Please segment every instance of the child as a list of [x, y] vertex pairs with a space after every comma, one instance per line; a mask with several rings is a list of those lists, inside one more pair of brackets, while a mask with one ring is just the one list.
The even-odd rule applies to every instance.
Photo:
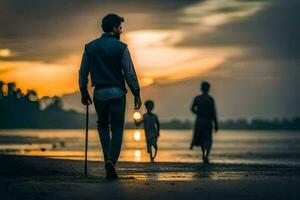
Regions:
[[[159, 136], [160, 128], [160, 124], [158, 118], [158, 116], [152, 112], [152, 111], [154, 107], [154, 102], [150, 100], [149, 100], [145, 102], [145, 106], [147, 111], [143, 116], [143, 118], [139, 123], [139, 124], [143, 123], [146, 139], [147, 147], [147, 151], [150, 155], [150, 159], [152, 163], [157, 153], [158, 146], [157, 145], [157, 139]], [[152, 146], [154, 147], [155, 151], [154, 155], [153, 156], [152, 150]]]

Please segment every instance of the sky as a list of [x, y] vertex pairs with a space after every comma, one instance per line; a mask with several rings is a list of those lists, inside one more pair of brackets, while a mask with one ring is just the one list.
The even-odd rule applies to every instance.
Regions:
[[175, 115], [185, 119], [191, 117], [189, 107], [193, 97], [198, 94], [200, 81], [207, 80], [212, 83], [212, 93], [217, 100], [219, 113], [222, 118], [248, 117], [288, 117], [300, 115], [299, 97], [300, 81], [300, 29], [299, 25], [300, 17], [300, 2], [296, 0], [175, 0], [130, 0], [120, 1], [90, 0], [86, 1], [78, 0], [1, 0], [0, 6], [0, 80], [7, 82], [15, 81], [22, 90], [35, 89], [40, 96], [64, 96], [66, 108], [80, 109], [78, 102], [78, 71], [84, 44], [100, 36], [100, 19], [108, 13], [117, 13], [125, 18], [122, 40], [128, 44], [142, 87], [142, 96], [153, 99], [158, 103], [156, 109], [164, 119], [171, 118]]

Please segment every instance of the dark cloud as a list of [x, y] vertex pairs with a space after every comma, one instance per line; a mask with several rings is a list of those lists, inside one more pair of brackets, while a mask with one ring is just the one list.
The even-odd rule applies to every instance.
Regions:
[[197, 0], [182, 0], [176, 1], [170, 0], [162, 1], [156, 0], [152, 1], [142, 0], [138, 1], [132, 0], [122, 1], [88, 0], [90, 1], [74, 0], [53, 0], [49, 1], [29, 0], [25, 1], [19, 0], [12, 0], [10, 1], [0, 1], [0, 25], [1, 29], [0, 36], [1, 48], [9, 48], [15, 53], [15, 57], [6, 58], [6, 60], [37, 60], [50, 61], [56, 58], [60, 58], [72, 53], [77, 52], [81, 49], [83, 43], [95, 37], [99, 34], [99, 21], [101, 17], [108, 13], [113, 12], [119, 13], [131, 22], [126, 25], [125, 29], [129, 30], [134, 29], [169, 27], [171, 26], [177, 10], [196, 1]]
[[[244, 47], [252, 52], [246, 56], [252, 56], [256, 58], [285, 59], [300, 59], [300, 26], [298, 25], [300, 20], [300, 14], [299, 10], [300, 6], [300, 2], [293, 0], [278, 0], [276, 1], [261, 1], [268, 3], [265, 7], [255, 15], [218, 27], [218, 31], [211, 32], [200, 37], [192, 33], [187, 36], [185, 40], [181, 41], [178, 45], [187, 46], [218, 46], [222, 45], [227, 46], [235, 46]], [[232, 8], [228, 10], [216, 11], [217, 12], [233, 12], [240, 8]]]

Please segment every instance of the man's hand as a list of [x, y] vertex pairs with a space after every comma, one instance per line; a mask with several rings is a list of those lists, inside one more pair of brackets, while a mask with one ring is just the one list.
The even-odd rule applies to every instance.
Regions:
[[140, 96], [138, 96], [134, 98], [134, 109], [136, 110], [140, 109], [140, 108], [142, 104]]
[[88, 92], [87, 95], [86, 93], [83, 97], [82, 95], [81, 101], [83, 105], [88, 105], [92, 104], [92, 101], [90, 96]]
[[215, 126], [215, 132], [218, 132], [219, 129], [218, 126]]

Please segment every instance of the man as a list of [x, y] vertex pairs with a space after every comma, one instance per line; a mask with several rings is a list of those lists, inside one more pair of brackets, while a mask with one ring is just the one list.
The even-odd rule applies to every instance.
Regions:
[[212, 135], [213, 123], [215, 131], [218, 131], [218, 123], [214, 99], [207, 93], [209, 93], [210, 85], [208, 82], [203, 82], [201, 85], [202, 94], [195, 97], [195, 98], [192, 105], [191, 110], [197, 116], [195, 125], [194, 134], [190, 149], [193, 149], [193, 146], [201, 146], [203, 162], [207, 164], [209, 163], [209, 161], [208, 157], [211, 150], [212, 144]]
[[[102, 28], [104, 33], [98, 38], [85, 45], [85, 47], [79, 72], [79, 85], [81, 93], [81, 97], [82, 104], [87, 105], [92, 104], [92, 101], [87, 89], [88, 80], [88, 76], [90, 73], [92, 85], [95, 87], [93, 99], [98, 119], [97, 121], [99, 134], [104, 156], [106, 173], [106, 178], [117, 178], [117, 174], [115, 168], [120, 152], [122, 144], [123, 131], [126, 100], [126, 94], [125, 81], [126, 81], [134, 97], [135, 110], [141, 108], [140, 88], [128, 48], [126, 44], [120, 41], [120, 37], [122, 33], [122, 28], [121, 23], [125, 21], [123, 18], [115, 14], [109, 14], [102, 19]], [[112, 133], [110, 137], [110, 129]]]

